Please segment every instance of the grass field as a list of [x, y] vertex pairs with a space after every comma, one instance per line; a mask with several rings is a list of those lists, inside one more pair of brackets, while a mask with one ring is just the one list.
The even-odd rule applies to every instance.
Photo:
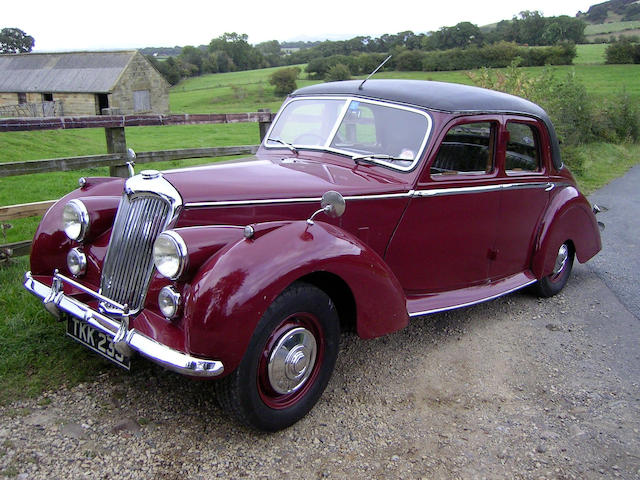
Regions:
[[619, 22], [606, 23], [602, 24], [588, 25], [587, 26], [584, 33], [588, 36], [593, 35], [597, 35], [622, 32], [626, 30], [640, 29], [640, 21], [621, 21]]
[[[22, 257], [0, 266], [0, 355], [0, 403], [56, 388], [64, 384], [71, 385], [105, 371], [115, 372], [117, 369], [64, 337], [64, 325], [53, 322], [38, 302], [30, 297], [21, 286], [22, 273], [28, 269], [28, 258]], [[255, 111], [259, 108], [278, 109], [282, 101], [267, 82], [272, 69], [205, 76], [184, 81], [170, 91], [171, 111], [190, 113]], [[259, 139], [257, 123], [206, 126], [139, 127], [126, 129], [128, 145], [138, 151], [207, 146], [257, 144]], [[83, 130], [0, 133], [0, 162], [106, 153], [103, 129], [81, 129]], [[598, 65], [598, 45], [579, 46], [580, 65], [552, 68], [557, 75], [575, 74], [592, 94], [605, 97], [618, 94], [625, 88], [635, 101], [640, 101], [640, 65]], [[578, 180], [585, 192], [591, 192], [621, 174], [640, 160], [640, 144], [591, 144], [575, 148], [572, 154], [579, 159], [582, 167]], [[106, 167], [89, 170], [0, 178], [0, 205], [6, 205], [58, 198], [77, 186], [77, 177], [107, 175]], [[382, 72], [377, 77], [424, 79], [471, 84], [465, 72]], [[14, 228], [8, 230], [6, 240], [0, 234], [0, 244], [32, 238], [38, 218], [10, 221]], [[161, 169], [200, 163], [209, 163], [211, 158], [153, 164], [153, 168]], [[542, 68], [526, 68], [527, 72], [535, 76]], [[299, 80], [298, 86], [310, 84], [309, 80]], [[136, 169], [150, 168], [152, 163]]]
[[582, 44], [580, 45], [576, 45], [577, 55], [573, 63], [576, 65], [581, 65], [604, 64], [606, 59], [605, 51], [608, 46], [607, 44]]

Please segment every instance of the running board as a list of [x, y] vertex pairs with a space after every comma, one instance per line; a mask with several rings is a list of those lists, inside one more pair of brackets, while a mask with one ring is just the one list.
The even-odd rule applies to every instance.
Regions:
[[451, 291], [421, 295], [413, 295], [407, 297], [407, 310], [410, 317], [415, 317], [460, 308], [491, 300], [523, 288], [536, 282], [537, 280], [531, 272], [523, 272], [489, 283]]

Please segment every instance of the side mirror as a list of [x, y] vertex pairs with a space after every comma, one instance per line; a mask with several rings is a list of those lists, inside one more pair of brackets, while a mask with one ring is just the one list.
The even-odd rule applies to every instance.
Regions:
[[321, 206], [325, 213], [332, 218], [336, 218], [342, 216], [346, 208], [346, 204], [343, 196], [339, 192], [333, 191], [328, 191], [323, 194], [321, 201]]
[[343, 215], [346, 205], [344, 198], [339, 192], [333, 191], [328, 191], [323, 194], [321, 201], [321, 209], [313, 213], [309, 219], [307, 219], [307, 224], [312, 225], [314, 224], [313, 219], [316, 215], [323, 212], [330, 217], [337, 218]]

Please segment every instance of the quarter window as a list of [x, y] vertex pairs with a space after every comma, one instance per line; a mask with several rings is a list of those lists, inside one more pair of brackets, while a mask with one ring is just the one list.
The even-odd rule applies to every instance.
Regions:
[[457, 125], [449, 130], [443, 140], [431, 168], [431, 175], [450, 175], [462, 173], [483, 174], [492, 172], [494, 167], [494, 142], [496, 127], [492, 122], [476, 122]]
[[530, 125], [522, 123], [508, 122], [507, 129], [509, 133], [505, 161], [505, 170], [509, 173], [513, 174], [524, 171], [528, 171], [532, 172], [540, 170], [540, 159], [537, 130]]

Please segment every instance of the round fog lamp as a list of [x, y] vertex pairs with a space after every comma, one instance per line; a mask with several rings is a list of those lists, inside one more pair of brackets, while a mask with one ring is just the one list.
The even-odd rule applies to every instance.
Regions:
[[72, 240], [81, 241], [85, 236], [89, 228], [89, 215], [86, 207], [83, 202], [75, 198], [65, 205], [62, 215], [62, 226], [66, 235]]
[[164, 276], [173, 280], [177, 279], [183, 273], [187, 260], [187, 248], [185, 243], [181, 236], [173, 231], [169, 230], [162, 233], [158, 236], [154, 244], [153, 251], [154, 262], [159, 273]]
[[158, 297], [158, 303], [160, 311], [166, 318], [171, 319], [177, 316], [181, 301], [181, 295], [171, 286], [165, 286], [160, 290]]
[[68, 269], [72, 275], [77, 277], [86, 273], [87, 262], [85, 254], [77, 248], [73, 248], [68, 252], [67, 257], [67, 263]]

